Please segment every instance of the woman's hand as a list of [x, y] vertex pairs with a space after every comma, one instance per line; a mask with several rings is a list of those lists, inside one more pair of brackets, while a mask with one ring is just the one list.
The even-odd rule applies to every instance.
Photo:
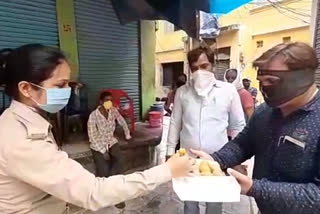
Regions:
[[246, 195], [252, 187], [253, 184], [253, 180], [249, 177], [238, 172], [234, 170], [229, 168], [227, 171], [231, 176], [235, 177], [239, 184], [240, 184], [241, 188], [241, 194], [245, 194]]
[[171, 157], [170, 157], [166, 163], [169, 167], [173, 178], [183, 177], [188, 175], [191, 171], [193, 162], [191, 158], [186, 155], [181, 157], [180, 156], [179, 154], [176, 154]]
[[197, 150], [191, 149], [190, 150], [191, 154], [198, 158], [205, 160], [213, 160], [213, 159], [210, 155], [205, 152]]

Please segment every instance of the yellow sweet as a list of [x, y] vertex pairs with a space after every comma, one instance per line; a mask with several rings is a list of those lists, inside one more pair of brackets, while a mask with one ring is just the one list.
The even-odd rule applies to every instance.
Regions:
[[182, 156], [186, 155], [186, 149], [185, 148], [181, 148], [181, 150], [180, 148], [178, 152], [180, 156]]
[[193, 171], [195, 175], [208, 176], [223, 176], [225, 175], [221, 169], [220, 166], [217, 162], [208, 160], [203, 160], [197, 159], [194, 166], [193, 167]]
[[208, 161], [203, 161], [200, 163], [199, 170], [202, 176], [203, 175], [212, 175], [212, 170], [210, 166], [209, 165]]

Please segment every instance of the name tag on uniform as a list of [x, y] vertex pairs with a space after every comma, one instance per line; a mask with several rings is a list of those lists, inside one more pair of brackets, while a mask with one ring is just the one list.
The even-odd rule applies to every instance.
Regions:
[[33, 140], [37, 140], [44, 139], [48, 136], [44, 133], [34, 133], [30, 134], [29, 138]]
[[289, 136], [285, 136], [284, 138], [284, 142], [286, 141], [294, 144], [304, 149], [305, 147], [305, 142], [302, 142], [294, 138]]

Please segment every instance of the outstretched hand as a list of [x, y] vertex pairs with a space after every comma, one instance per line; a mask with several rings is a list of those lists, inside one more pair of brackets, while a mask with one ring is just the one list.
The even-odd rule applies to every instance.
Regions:
[[213, 160], [213, 159], [210, 155], [205, 152], [198, 150], [190, 149], [191, 154], [198, 158], [206, 160]]

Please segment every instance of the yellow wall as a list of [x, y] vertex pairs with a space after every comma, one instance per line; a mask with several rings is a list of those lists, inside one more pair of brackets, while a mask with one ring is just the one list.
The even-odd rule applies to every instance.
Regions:
[[238, 51], [239, 53], [239, 48], [238, 43], [239, 45], [239, 40], [238, 31], [232, 31], [234, 32], [229, 32], [225, 33], [217, 38], [216, 43], [217, 41], [217, 48], [222, 48], [229, 47], [231, 48], [230, 63], [230, 68], [238, 68], [239, 63], [239, 56]]
[[167, 23], [166, 21], [157, 21], [156, 44], [156, 84], [155, 82], [156, 88], [156, 97], [164, 97], [168, 94], [169, 90], [168, 88], [162, 87], [162, 65], [160, 65], [164, 63], [181, 62], [185, 62], [185, 55], [183, 38], [188, 36], [185, 32], [181, 30], [173, 32], [165, 32], [165, 30]]
[[173, 50], [183, 50], [184, 46], [184, 43], [182, 39], [187, 36], [185, 32], [181, 30], [173, 32], [165, 32], [165, 25], [168, 23], [165, 21], [157, 21], [157, 27], [158, 29], [156, 33], [156, 53], [161, 52], [165, 52]]
[[[222, 34], [217, 38], [218, 47], [222, 46], [224, 47], [228, 46], [231, 47], [231, 67], [235, 67], [243, 71], [243, 76], [251, 78], [253, 87], [259, 88], [258, 83], [256, 80], [256, 71], [252, 68], [251, 63], [264, 52], [270, 48], [282, 42], [283, 37], [291, 36], [291, 41], [300, 41], [308, 43], [311, 43], [311, 40], [309, 27], [312, 1], [290, 0], [284, 0], [281, 6], [295, 9], [302, 13], [306, 13], [306, 16], [295, 15], [287, 12], [284, 16], [284, 11], [279, 12], [277, 9], [269, 5], [257, 8], [252, 4], [246, 5], [235, 10], [230, 13], [220, 17], [219, 22], [221, 27], [237, 24], [240, 26], [237, 34], [233, 33], [228, 35]], [[263, 48], [257, 48], [256, 41], [263, 40]], [[243, 63], [239, 63], [240, 53], [242, 53], [244, 57]], [[262, 100], [260, 95], [258, 99]], [[232, 34], [233, 38], [229, 38]]]
[[170, 63], [175, 62], [184, 61], [184, 58], [185, 54], [183, 49], [179, 49], [181, 50], [176, 50], [164, 52], [160, 52], [156, 54], [156, 60], [160, 63]]

